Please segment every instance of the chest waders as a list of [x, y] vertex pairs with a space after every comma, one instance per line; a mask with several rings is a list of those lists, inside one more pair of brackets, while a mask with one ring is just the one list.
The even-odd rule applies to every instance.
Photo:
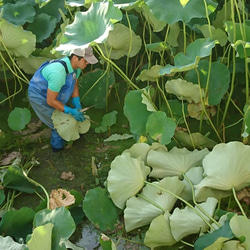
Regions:
[[51, 134], [51, 146], [55, 149], [59, 149], [63, 148], [65, 141], [60, 136], [55, 129], [51, 118], [53, 113], [55, 109], [47, 104], [47, 98], [48, 82], [43, 76], [41, 72], [44, 67], [50, 63], [58, 62], [62, 64], [65, 68], [66, 72], [66, 76], [65, 83], [58, 94], [57, 98], [64, 106], [68, 102], [74, 90], [75, 85], [76, 81], [76, 71], [69, 73], [65, 62], [58, 60], [51, 60], [53, 61], [48, 61], [41, 65], [39, 69], [35, 73], [29, 83], [28, 92], [29, 100], [32, 107], [35, 112], [41, 121], [45, 124], [52, 129]]

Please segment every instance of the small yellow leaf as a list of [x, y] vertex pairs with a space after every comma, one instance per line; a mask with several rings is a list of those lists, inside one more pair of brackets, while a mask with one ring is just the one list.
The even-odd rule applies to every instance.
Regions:
[[75, 197], [72, 195], [67, 191], [63, 189], [59, 189], [57, 190], [52, 190], [50, 195], [49, 204], [50, 209], [55, 209], [55, 208], [64, 206], [65, 207], [69, 206], [75, 203]]
[[184, 7], [186, 6], [186, 4], [190, 1], [188, 0], [180, 0], [181, 5]]

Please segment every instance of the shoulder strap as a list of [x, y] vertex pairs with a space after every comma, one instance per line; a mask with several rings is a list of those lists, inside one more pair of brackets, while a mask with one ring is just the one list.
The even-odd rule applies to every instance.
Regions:
[[50, 61], [53, 63], [54, 62], [58, 62], [62, 64], [64, 67], [67, 75], [69, 73], [68, 70], [66, 63], [66, 62], [59, 59], [55, 60]]

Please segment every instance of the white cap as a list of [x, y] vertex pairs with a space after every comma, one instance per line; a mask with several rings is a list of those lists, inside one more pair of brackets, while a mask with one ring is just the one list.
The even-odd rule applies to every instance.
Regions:
[[72, 50], [71, 54], [74, 54], [78, 56], [84, 57], [87, 62], [91, 64], [94, 64], [98, 62], [97, 58], [94, 56], [92, 47], [87, 47], [89, 48], [83, 49], [78, 48], [73, 50]]

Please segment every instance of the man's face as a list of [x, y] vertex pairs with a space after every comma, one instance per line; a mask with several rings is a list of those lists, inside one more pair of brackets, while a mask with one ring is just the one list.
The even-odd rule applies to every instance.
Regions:
[[78, 66], [77, 67], [81, 69], [82, 69], [86, 68], [89, 63], [84, 59], [86, 58], [82, 58], [78, 60]]

